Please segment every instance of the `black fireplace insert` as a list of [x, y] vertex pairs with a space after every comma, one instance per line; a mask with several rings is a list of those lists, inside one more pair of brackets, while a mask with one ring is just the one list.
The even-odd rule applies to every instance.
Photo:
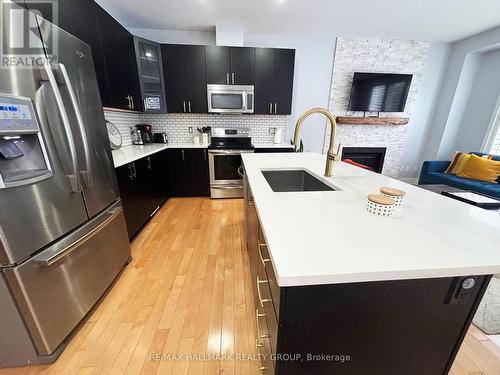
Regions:
[[343, 147], [342, 152], [342, 160], [349, 159], [372, 168], [376, 173], [381, 173], [383, 168], [386, 151], [386, 147]]

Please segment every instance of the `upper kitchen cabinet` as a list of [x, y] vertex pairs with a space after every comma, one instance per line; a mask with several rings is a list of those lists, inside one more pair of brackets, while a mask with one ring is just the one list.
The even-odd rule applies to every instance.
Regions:
[[204, 46], [190, 45], [166, 45], [161, 45], [163, 69], [165, 78], [165, 85], [167, 108], [168, 113], [208, 113], [207, 100], [205, 62], [205, 50]]
[[[89, 45], [92, 51], [92, 55], [103, 106], [112, 106], [111, 90], [109, 84], [107, 70], [101, 43], [101, 36], [97, 24], [96, 8], [99, 6], [94, 2], [94, 1], [87, 1], [77, 1], [71, 3], [71, 7], [66, 7], [72, 11], [69, 12], [70, 18], [71, 29], [68, 31]], [[59, 1], [56, 3], [67, 3], [69, 0]], [[59, 19], [62, 18], [60, 14]], [[60, 27], [64, 28], [64, 25]]]
[[247, 47], [219, 47], [205, 46], [206, 62], [207, 84], [223, 84], [250, 85], [254, 85], [255, 57], [255, 49]]
[[280, 114], [287, 115], [291, 114], [293, 83], [295, 54], [295, 50], [287, 49], [278, 49], [256, 48], [255, 53], [255, 113], [260, 114]]
[[[31, 11], [41, 16], [45, 19], [58, 26], [68, 32], [73, 33], [71, 24], [72, 14], [75, 10], [70, 5], [71, 0], [45, 1], [47, 2], [37, 1], [28, 1], [16, 0], [15, 3], [22, 6]], [[89, 7], [91, 4], [90, 0], [85, 1], [81, 1], [81, 3], [89, 3], [87, 4], [78, 4], [78, 7], [85, 5]]]
[[205, 46], [206, 66], [206, 72], [207, 84], [230, 84], [230, 47], [223, 47]]
[[243, 47], [230, 47], [231, 65], [231, 83], [238, 85], [253, 85], [255, 78], [255, 48]]
[[255, 55], [256, 64], [255, 65], [255, 100], [254, 98], [255, 105], [255, 113], [262, 114], [268, 114], [273, 113], [274, 105], [274, 96], [275, 56], [276, 54], [274, 49], [264, 48], [256, 48]]
[[166, 107], [164, 89], [163, 68], [161, 58], [161, 52], [160, 45], [156, 43], [140, 38], [134, 37], [135, 54], [137, 63], [142, 100], [143, 110], [147, 113], [166, 113]]
[[96, 4], [95, 8], [97, 17], [98, 29], [101, 36], [102, 51], [104, 56], [111, 94], [111, 107], [122, 109], [141, 111], [143, 110], [143, 104], [141, 98], [141, 90], [135, 54], [134, 38], [124, 27], [103, 9]]

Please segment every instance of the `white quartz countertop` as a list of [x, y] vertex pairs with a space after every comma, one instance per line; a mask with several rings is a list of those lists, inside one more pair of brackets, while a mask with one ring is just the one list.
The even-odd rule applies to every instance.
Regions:
[[[243, 161], [279, 285], [291, 286], [404, 279], [478, 275], [500, 273], [500, 215], [495, 211], [484, 210], [382, 175], [376, 174], [342, 162], [334, 162], [333, 178], [324, 178], [325, 156], [313, 153], [280, 153], [276, 154], [243, 154]], [[284, 169], [304, 168], [327, 180], [341, 190], [324, 192], [273, 192], [261, 172], [262, 169]], [[378, 192], [381, 186], [393, 187], [407, 191], [406, 203], [393, 217], [380, 217], [366, 212], [367, 194]]]
[[121, 148], [117, 150], [112, 150], [112, 154], [115, 168], [119, 167], [126, 164], [153, 154], [166, 149], [171, 148], [207, 148], [207, 146], [201, 145], [196, 145], [191, 143], [167, 144], [153, 143], [152, 144], [140, 145], [136, 145], [126, 146]]
[[[112, 150], [112, 154], [115, 168], [119, 167], [126, 164], [169, 148], [207, 148], [207, 146], [201, 145], [196, 145], [192, 143], [162, 144], [153, 143], [152, 144], [140, 145], [135, 145], [125, 146], [117, 150]], [[283, 143], [284, 144], [276, 144], [270, 143], [268, 144], [255, 144], [255, 148], [284, 148], [293, 147], [292, 145]]]

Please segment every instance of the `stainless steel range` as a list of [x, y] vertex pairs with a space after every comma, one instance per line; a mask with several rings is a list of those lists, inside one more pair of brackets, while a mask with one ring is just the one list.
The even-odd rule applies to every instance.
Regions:
[[254, 147], [251, 142], [251, 136], [250, 129], [246, 128], [236, 128], [232, 129], [226, 128], [212, 128], [211, 132], [212, 136], [209, 148], [209, 162], [211, 198], [234, 198], [243, 197], [243, 175], [241, 153], [254, 153]]

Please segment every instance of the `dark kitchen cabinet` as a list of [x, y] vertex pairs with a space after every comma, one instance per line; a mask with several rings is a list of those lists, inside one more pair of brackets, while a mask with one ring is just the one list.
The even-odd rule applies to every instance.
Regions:
[[134, 37], [134, 44], [142, 101], [143, 111], [147, 113], [166, 113], [166, 109], [163, 70], [160, 45], [142, 38]]
[[[72, 26], [71, 22], [73, 18], [71, 14], [77, 10], [73, 8], [72, 0], [44, 1], [23, 1], [17, 0], [16, 3], [37, 14], [42, 16], [43, 18], [56, 25], [68, 32], [72, 33]], [[84, 1], [80, 1], [76, 8], [82, 8], [90, 7], [91, 3], [89, 0]]]
[[285, 49], [276, 49], [275, 68], [275, 80], [274, 89], [275, 103], [274, 114], [291, 114], [292, 101], [293, 83], [294, 72], [295, 50]]
[[248, 47], [219, 47], [205, 46], [206, 62], [207, 84], [225, 84], [250, 85], [254, 85], [254, 75], [255, 49]]
[[98, 29], [101, 36], [102, 51], [104, 56], [111, 94], [111, 106], [115, 108], [130, 110], [143, 111], [139, 78], [135, 54], [134, 40], [132, 35], [117, 21], [103, 9], [96, 4], [96, 12]]
[[245, 47], [231, 47], [230, 51], [231, 63], [231, 83], [239, 85], [253, 85], [255, 78], [255, 48]]
[[205, 50], [204, 46], [189, 45], [161, 45], [162, 60], [165, 79], [165, 88], [166, 94], [167, 112], [172, 113], [208, 113], [206, 84], [205, 61]]
[[[92, 50], [92, 55], [102, 102], [104, 107], [112, 107], [112, 102], [111, 91], [108, 78], [108, 74], [101, 41], [102, 36], [97, 26], [97, 21], [96, 8], [99, 7], [94, 1], [82, 1], [72, 2], [70, 16], [71, 29], [69, 32], [89, 45]], [[61, 20], [62, 15], [58, 16]], [[68, 0], [62, 1], [67, 2]]]
[[206, 66], [207, 84], [230, 84], [230, 47], [205, 46]]
[[162, 45], [161, 47], [166, 93], [167, 112], [172, 113], [179, 113], [186, 112], [186, 89], [184, 69], [185, 62], [183, 46], [181, 45]]
[[130, 163], [123, 166], [116, 168], [117, 177], [119, 185], [121, 200], [126, 222], [129, 238], [132, 239], [142, 226], [138, 210], [140, 210], [140, 183], [137, 179], [135, 173], [136, 163]]
[[276, 54], [274, 49], [264, 48], [256, 48], [255, 55], [255, 88], [254, 86], [255, 94], [255, 113], [260, 114], [269, 114], [273, 113], [274, 105], [274, 94], [275, 56]]
[[272, 49], [256, 48], [255, 55], [255, 113], [260, 114], [291, 114], [293, 83], [295, 54], [295, 50], [287, 49]]
[[160, 152], [117, 168], [116, 169], [122, 203], [130, 240], [132, 239], [154, 214], [167, 198], [167, 190], [166, 179], [164, 173], [166, 166], [166, 152]]
[[171, 149], [167, 150], [168, 156], [167, 183], [169, 195], [178, 197], [195, 196], [210, 196], [209, 177], [208, 154], [207, 149], [195, 148], [188, 148], [184, 149]]

